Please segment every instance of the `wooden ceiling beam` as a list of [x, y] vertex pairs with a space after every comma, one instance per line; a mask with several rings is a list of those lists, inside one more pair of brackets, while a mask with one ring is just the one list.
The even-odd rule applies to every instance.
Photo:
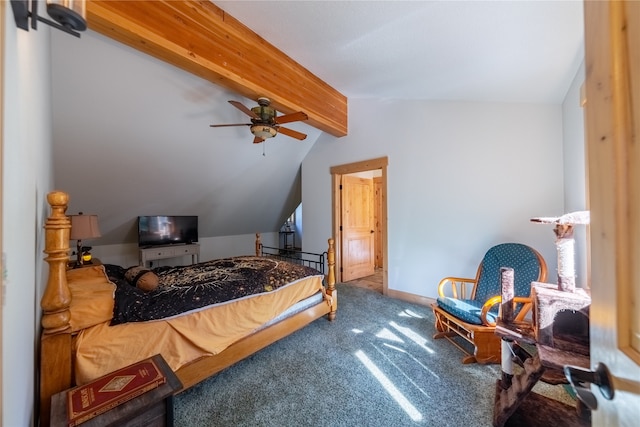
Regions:
[[310, 117], [305, 123], [338, 137], [345, 136], [347, 132], [347, 98], [336, 90], [208, 0], [106, 1], [87, 1], [87, 19], [89, 28], [111, 38], [248, 98], [256, 100], [260, 97], [268, 97], [272, 102], [272, 107], [285, 114], [303, 110]]

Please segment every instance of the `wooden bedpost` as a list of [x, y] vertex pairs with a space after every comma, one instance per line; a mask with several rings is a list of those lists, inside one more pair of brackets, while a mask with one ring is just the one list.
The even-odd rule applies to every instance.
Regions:
[[337, 306], [337, 294], [335, 284], [336, 284], [335, 273], [335, 252], [334, 239], [329, 237], [328, 242], [327, 263], [328, 270], [326, 279], [327, 283], [327, 293], [332, 296], [332, 308], [328, 315], [328, 320], [335, 320], [336, 316]]
[[45, 260], [49, 265], [49, 272], [45, 290], [41, 300], [41, 307], [43, 311], [41, 322], [42, 326], [42, 332], [40, 354], [40, 426], [49, 426], [51, 399], [53, 395], [70, 387], [72, 375], [70, 313], [69, 309], [71, 297], [67, 282], [66, 273], [68, 259], [70, 230], [71, 226], [69, 218], [65, 214], [69, 197], [65, 192], [54, 191], [48, 194], [47, 200], [51, 207], [51, 214], [45, 222]]
[[261, 256], [261, 246], [262, 246], [261, 242], [261, 238], [260, 233], [256, 233], [255, 236], [256, 236], [255, 243], [255, 255], [257, 256]]

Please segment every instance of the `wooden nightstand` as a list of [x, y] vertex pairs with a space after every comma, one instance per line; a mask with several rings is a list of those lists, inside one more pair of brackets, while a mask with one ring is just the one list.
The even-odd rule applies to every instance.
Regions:
[[[165, 383], [154, 389], [143, 393], [138, 396], [80, 424], [81, 427], [102, 427], [106, 426], [121, 427], [162, 427], [173, 426], [173, 394], [183, 388], [181, 382], [159, 354], [152, 358], [167, 379]], [[53, 396], [51, 404], [51, 427], [68, 427], [67, 408], [67, 389]]]

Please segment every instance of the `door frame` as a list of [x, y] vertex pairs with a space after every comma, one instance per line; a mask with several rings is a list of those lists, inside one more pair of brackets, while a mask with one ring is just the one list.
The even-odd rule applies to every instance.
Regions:
[[373, 178], [373, 183], [374, 215], [375, 230], [374, 243], [374, 268], [383, 268], [382, 262], [384, 258], [382, 251], [382, 245], [381, 243], [382, 239], [381, 235], [382, 231], [380, 226], [381, 220], [380, 218], [382, 209], [382, 196], [383, 192], [382, 187], [382, 178], [378, 176]]
[[336, 262], [335, 269], [338, 283], [342, 281], [342, 263], [341, 258], [342, 252], [342, 234], [340, 228], [341, 208], [340, 186], [343, 175], [380, 169], [381, 170], [382, 208], [380, 213], [381, 241], [383, 260], [382, 277], [383, 275], [383, 294], [387, 296], [388, 290], [388, 269], [387, 236], [387, 178], [388, 156], [378, 158], [340, 165], [330, 167], [330, 171], [332, 178], [332, 224], [333, 234], [336, 240], [335, 248], [336, 256]]
[[[2, 245], [3, 237], [2, 222], [3, 224], [3, 191], [2, 193], [3, 183], [2, 179], [3, 173], [3, 163], [4, 141], [3, 137], [4, 133], [4, 83], [5, 79], [4, 74], [5, 53], [4, 48], [5, 44], [4, 35], [5, 30], [4, 26], [0, 26], [0, 253], [4, 253]], [[2, 344], [3, 340], [2, 329], [3, 309], [4, 305], [3, 296], [3, 292], [0, 291], [0, 384], [3, 384], [4, 379], [2, 367], [3, 365], [2, 360], [3, 348]], [[5, 23], [5, 2], [0, 3], [0, 22]], [[0, 389], [0, 424], [2, 423], [3, 405], [3, 393]], [[2, 290], [4, 290], [4, 274], [0, 274], [0, 285]], [[4, 264], [5, 260], [1, 258], [0, 263], [0, 271], [4, 272], [5, 268]]]

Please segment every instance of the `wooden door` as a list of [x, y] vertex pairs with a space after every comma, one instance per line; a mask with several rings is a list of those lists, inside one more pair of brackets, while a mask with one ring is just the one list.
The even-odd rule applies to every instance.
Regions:
[[383, 183], [381, 177], [373, 177], [374, 193], [374, 247], [375, 251], [374, 260], [374, 267], [377, 269], [383, 267], [382, 234], [382, 224], [383, 194]]
[[640, 417], [640, 149], [638, 145], [640, 135], [640, 2], [630, 1], [611, 2], [585, 1], [586, 125], [587, 129], [588, 186], [591, 215], [590, 227], [592, 300], [590, 315], [591, 369], [603, 362], [608, 368], [613, 380], [614, 395], [612, 400], [607, 400], [595, 385], [590, 388], [597, 400], [598, 407], [592, 414], [593, 426], [636, 426]]
[[348, 281], [374, 274], [374, 214], [373, 183], [372, 179], [343, 175], [342, 180], [342, 189], [341, 194], [342, 216], [341, 220], [342, 230], [342, 281]]

